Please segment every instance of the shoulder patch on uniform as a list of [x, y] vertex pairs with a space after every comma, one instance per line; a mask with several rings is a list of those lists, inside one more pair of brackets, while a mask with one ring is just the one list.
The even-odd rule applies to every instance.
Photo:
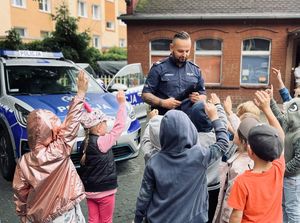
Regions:
[[153, 65], [158, 65], [164, 63], [166, 60], [167, 62], [168, 57], [166, 58], [164, 58], [160, 60], [153, 63]]
[[192, 61], [188, 61], [189, 63], [197, 67], [198, 69], [199, 67], [199, 66], [193, 62]]

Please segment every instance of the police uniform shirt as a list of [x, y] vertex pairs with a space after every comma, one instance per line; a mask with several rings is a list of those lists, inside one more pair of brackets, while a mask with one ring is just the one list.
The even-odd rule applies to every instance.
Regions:
[[198, 83], [198, 90], [199, 94], [206, 94], [205, 90], [204, 81], [202, 77], [198, 66], [190, 61], [185, 62], [180, 68], [176, 65], [172, 56], [169, 57], [164, 59], [153, 64], [148, 75], [143, 89], [143, 93], [151, 93], [159, 98], [166, 99], [171, 97], [176, 98], [179, 94], [192, 85]]

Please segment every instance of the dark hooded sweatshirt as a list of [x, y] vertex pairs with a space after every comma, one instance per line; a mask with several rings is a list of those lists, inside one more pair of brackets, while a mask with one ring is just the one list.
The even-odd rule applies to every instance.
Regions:
[[210, 162], [219, 158], [225, 153], [228, 147], [228, 141], [227, 132], [224, 124], [219, 119], [212, 122], [214, 128], [216, 133], [216, 143], [210, 146], [206, 149], [197, 145], [197, 130], [186, 114], [181, 111], [172, 110], [167, 112], [162, 120], [160, 132], [161, 151], [149, 159], [145, 169], [143, 179], [136, 206], [135, 219], [135, 223], [141, 223], [144, 217], [151, 223], [189, 223], [193, 222], [198, 223], [207, 222], [208, 218], [208, 197], [206, 175], [206, 170]]

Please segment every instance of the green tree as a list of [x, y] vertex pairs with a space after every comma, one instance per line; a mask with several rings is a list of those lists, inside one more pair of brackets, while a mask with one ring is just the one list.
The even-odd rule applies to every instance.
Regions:
[[[67, 6], [63, 3], [58, 9], [57, 7], [56, 15], [52, 17], [55, 22], [55, 30], [52, 34], [52, 40], [58, 44], [55, 44], [55, 48], [58, 47], [64, 53], [65, 57], [74, 61], [77, 62], [88, 59], [87, 58], [86, 52], [89, 46], [90, 38], [87, 31], [78, 34], [78, 18], [72, 17], [69, 15], [69, 11]], [[48, 40], [48, 43], [53, 42], [50, 40]], [[58, 50], [57, 48], [52, 50]], [[45, 46], [49, 47], [48, 44]]]
[[24, 47], [21, 40], [20, 34], [13, 28], [12, 29], [8, 31], [7, 30], [8, 34], [6, 38], [1, 44], [1, 48], [9, 49], [13, 50], [17, 50], [25, 48]]

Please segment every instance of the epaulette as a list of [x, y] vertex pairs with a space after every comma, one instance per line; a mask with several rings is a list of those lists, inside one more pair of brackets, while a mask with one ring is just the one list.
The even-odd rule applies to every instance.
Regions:
[[197, 67], [198, 68], [200, 67], [192, 61], [186, 61], [193, 65]]
[[168, 60], [169, 57], [165, 57], [167, 58], [164, 58], [160, 60], [153, 63], [154, 66], [161, 64]]

